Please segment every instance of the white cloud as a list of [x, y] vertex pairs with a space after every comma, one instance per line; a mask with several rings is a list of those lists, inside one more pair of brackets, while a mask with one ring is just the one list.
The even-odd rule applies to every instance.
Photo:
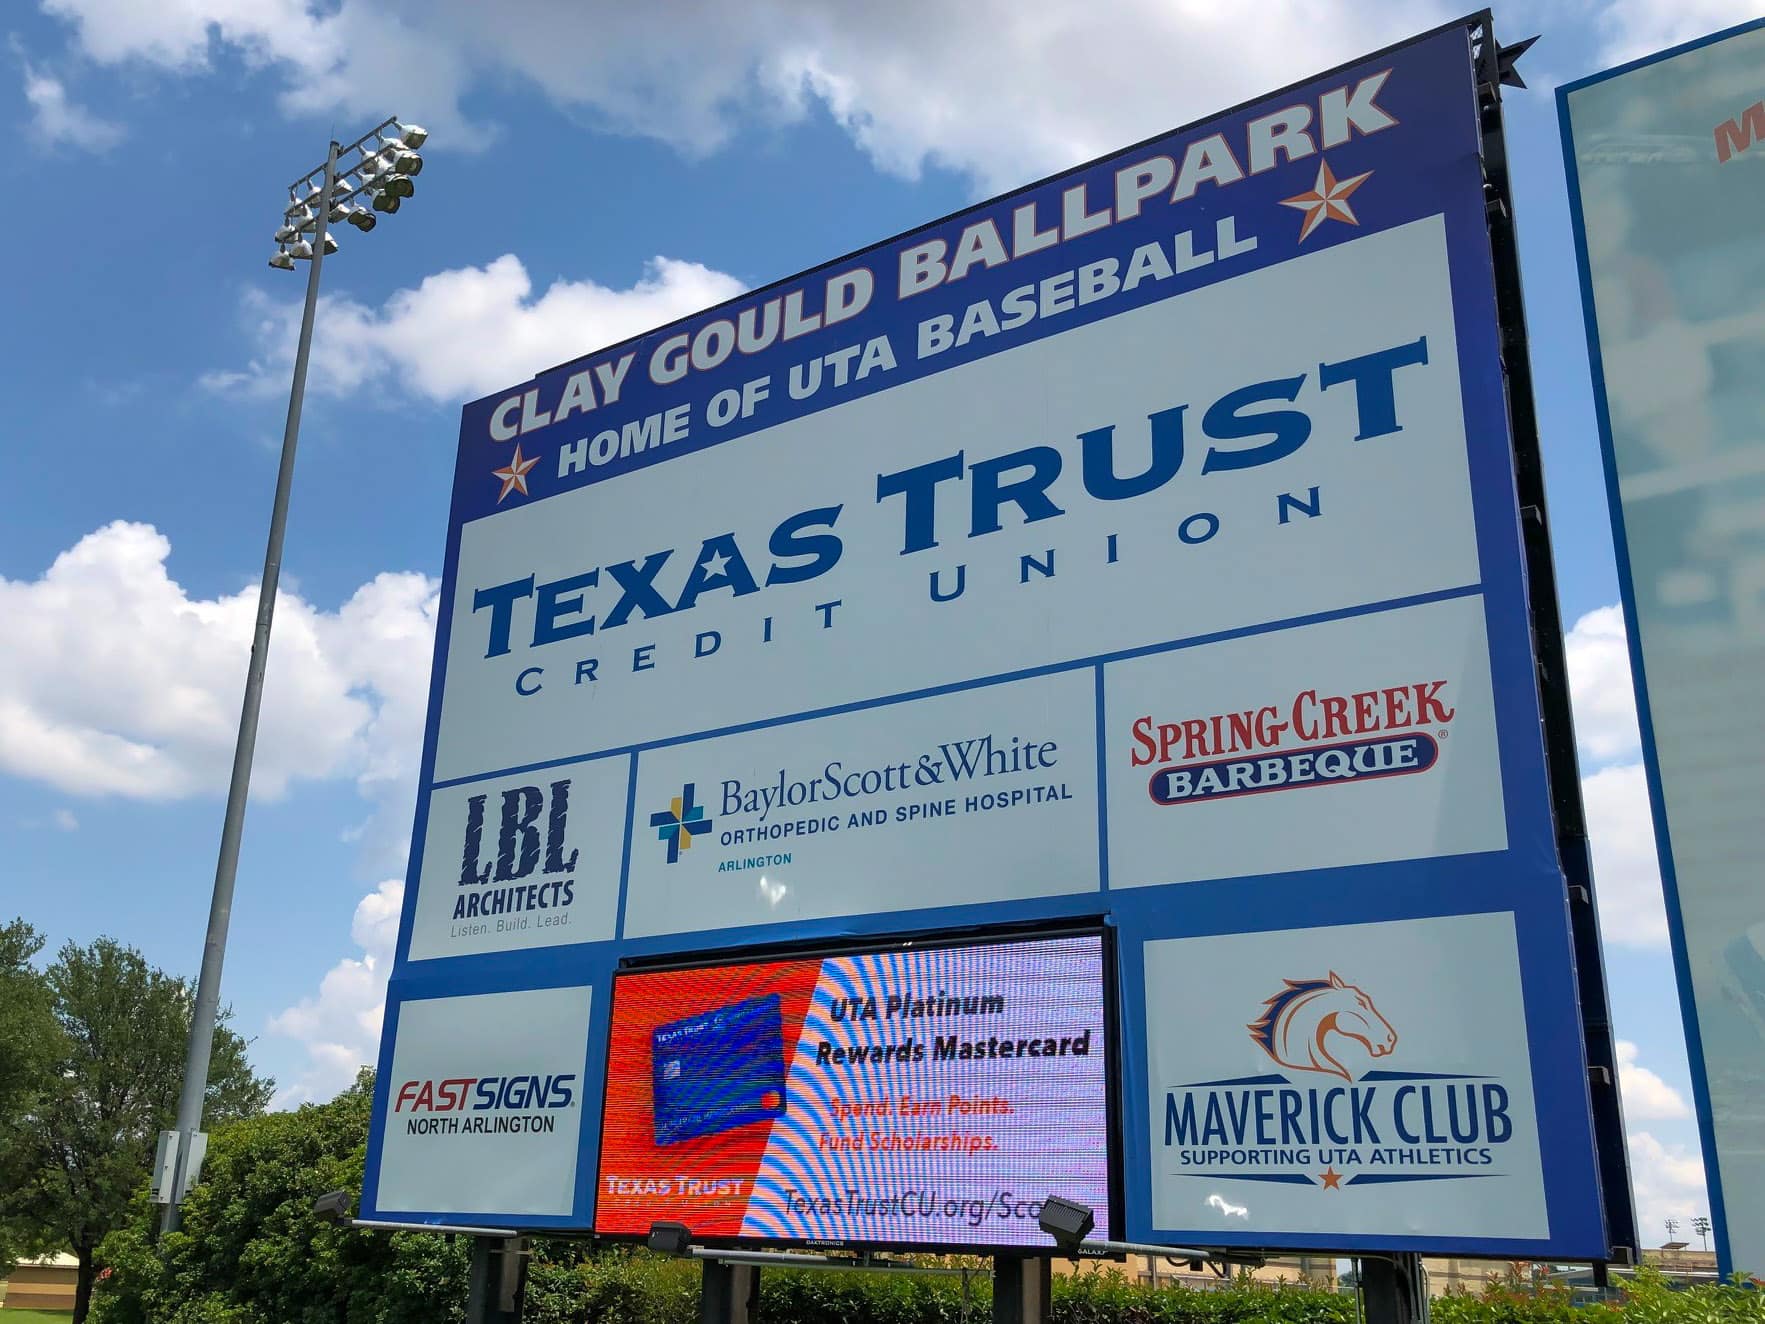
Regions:
[[[929, 163], [956, 170], [992, 192], [1229, 106], [1450, 19], [1458, 12], [1436, 0], [1405, 0], [1377, 5], [1341, 0], [1268, 0], [1252, 9], [1215, 0], [1122, 0], [1090, 5], [1025, 5], [1006, 0], [899, 0], [887, 5], [825, 4], [818, 0], [683, 0], [667, 5], [582, 4], [579, 0], [512, 0], [496, 5], [415, 0], [190, 0], [148, 6], [136, 0], [42, 0], [43, 8], [73, 24], [83, 53], [106, 65], [137, 60], [182, 74], [206, 69], [217, 44], [280, 73], [287, 112], [377, 117], [388, 103], [440, 132], [437, 143], [478, 145], [495, 136], [494, 126], [470, 123], [460, 102], [481, 83], [526, 84], [557, 106], [615, 131], [658, 139], [690, 153], [714, 150], [746, 124], [799, 120], [817, 109], [831, 116], [882, 169], [911, 179]], [[1751, 16], [1749, 0], [1615, 0], [1591, 14], [1581, 0], [1534, 0], [1508, 16], [1508, 35], [1543, 25], [1556, 34], [1582, 30], [1608, 63]]]
[[69, 99], [65, 85], [58, 79], [35, 69], [27, 63], [24, 67], [24, 95], [32, 111], [30, 134], [36, 146], [44, 148], [67, 146], [94, 152], [105, 151], [119, 143], [125, 135], [123, 127], [100, 117]]
[[1663, 1142], [1649, 1131], [1631, 1131], [1627, 1138], [1640, 1240], [1646, 1245], [1665, 1238], [1665, 1220], [1671, 1216], [1680, 1222], [1679, 1240], [1690, 1239], [1690, 1218], [1707, 1214], [1709, 1207], [1702, 1160], [1684, 1145]]
[[78, 831], [79, 825], [77, 817], [69, 810], [65, 808], [55, 810], [52, 817], [54, 826], [64, 832]]
[[236, 48], [256, 61], [281, 60], [304, 66], [335, 53], [326, 39], [327, 25], [311, 12], [306, 0], [186, 0], [148, 5], [132, 0], [43, 0], [44, 11], [75, 23], [83, 52], [104, 64], [137, 58], [173, 71], [191, 72], [208, 67], [211, 38]]
[[801, 119], [817, 108], [829, 113], [882, 169], [910, 178], [931, 162], [961, 172], [985, 190], [1017, 183], [1219, 109], [1411, 34], [1451, 15], [1437, 0], [1370, 6], [1335, 0], [1267, 0], [1253, 16], [1216, 0], [1119, 0], [1107, 6], [1029, 6], [994, 0], [954, 5], [912, 0], [886, 5], [828, 5], [808, 0], [619, 5], [536, 0], [492, 6], [407, 0], [348, 0], [319, 12], [298, 0], [189, 0], [151, 7], [128, 0], [44, 0], [45, 8], [75, 24], [83, 52], [105, 63], [139, 59], [176, 72], [205, 68], [215, 40], [283, 72], [289, 111], [377, 114], [386, 103], [447, 134], [485, 136], [458, 109], [466, 91], [481, 80], [523, 81], [562, 107], [616, 131], [652, 137], [693, 153], [715, 149], [745, 122]]
[[388, 879], [359, 901], [351, 925], [352, 938], [361, 955], [342, 959], [324, 976], [316, 993], [270, 1019], [269, 1032], [299, 1041], [308, 1053], [307, 1063], [293, 1082], [284, 1082], [271, 1106], [293, 1108], [304, 1102], [328, 1099], [352, 1082], [359, 1068], [375, 1063], [384, 1011], [386, 984], [394, 954], [404, 885], [401, 879]]
[[[397, 381], [433, 401], [455, 401], [484, 394], [593, 349], [622, 340], [741, 293], [743, 285], [733, 277], [690, 262], [663, 257], [652, 258], [642, 279], [627, 289], [611, 289], [588, 280], [557, 280], [535, 298], [532, 280], [519, 258], [506, 254], [485, 266], [448, 270], [426, 277], [417, 288], [397, 291], [378, 310], [345, 298], [322, 300], [311, 368], [310, 390], [335, 394], [350, 393], [370, 382]], [[247, 313], [260, 353], [245, 370], [209, 373], [202, 380], [209, 389], [271, 395], [285, 393], [300, 314], [298, 303], [274, 304], [254, 293], [247, 296]]]
[[1608, 943], [1649, 948], [1665, 948], [1668, 933], [1645, 774], [1641, 764], [1611, 766], [1582, 779], [1582, 787], [1593, 860], [1593, 872], [1603, 937]]
[[1620, 63], [1759, 17], [1756, 0], [1628, 0], [1606, 7], [1597, 19], [1607, 63]]
[[1623, 617], [1620, 608], [1614, 604], [1591, 611], [1579, 618], [1565, 637], [1566, 656], [1578, 745], [1583, 755], [1598, 764], [1636, 756], [1640, 742]]
[[[35, 580], [0, 581], [0, 723], [0, 770], [79, 795], [165, 800], [221, 791], [228, 777], [255, 615], [256, 586], [214, 598], [193, 598], [166, 571], [171, 543], [151, 525], [118, 521], [86, 535]], [[279, 796], [293, 780], [353, 776], [369, 798], [381, 801], [413, 778], [436, 608], [436, 584], [418, 574], [382, 574], [363, 586], [336, 611], [323, 611], [287, 591], [278, 597], [253, 779], [254, 793]]]
[[1637, 1045], [1630, 1041], [1618, 1040], [1616, 1046], [1624, 1113], [1631, 1121], [1676, 1120], [1689, 1119], [1692, 1115], [1690, 1108], [1681, 1094], [1657, 1074], [1639, 1063]]

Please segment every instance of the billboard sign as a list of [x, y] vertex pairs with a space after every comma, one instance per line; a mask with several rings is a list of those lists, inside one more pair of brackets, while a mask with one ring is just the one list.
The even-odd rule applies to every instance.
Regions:
[[1757, 221], [1765, 200], [1765, 24], [1757, 21], [1569, 85], [1558, 93], [1590, 350], [1643, 745], [1705, 1159], [1716, 1244], [1723, 1273], [1765, 1269], [1765, 906], [1756, 863], [1765, 847], [1757, 808], [1765, 796], [1765, 725], [1754, 690], [1765, 663], [1765, 439], [1765, 256], [1758, 250]]
[[[647, 1056], [618, 1050], [619, 1035], [724, 1014], [723, 1033], [774, 1042], [774, 1010], [669, 995], [643, 1013], [646, 961], [742, 963], [742, 950], [791, 948], [825, 976], [857, 946], [1067, 924], [1116, 932], [1117, 970], [1105, 992], [1121, 1023], [1120, 1230], [1137, 1239], [1593, 1256], [1604, 1252], [1566, 909], [1545, 780], [1467, 27], [1456, 25], [565, 365], [464, 409], [418, 817], [391, 1001], [546, 986], [594, 988], [578, 1169], [641, 1172], [610, 1102], [633, 1092], [678, 1119], [680, 1145], [710, 1145], [693, 1108], [723, 1108], [786, 1145], [792, 1106], [772, 1074], [741, 1078], [719, 1104], [662, 1104]], [[1404, 1152], [1382, 1186], [1370, 1155], [1325, 1157], [1326, 1131], [1278, 1175], [1239, 1165], [1197, 1178], [1164, 1145], [1167, 1097], [1210, 1079], [1208, 1016], [1256, 1021], [1260, 1008], [1174, 994], [1164, 943], [1352, 929], [1392, 936], [1341, 967], [1282, 967], [1400, 992], [1448, 978], [1471, 931], [1508, 987], [1470, 1054], [1422, 1000], [1389, 1068], [1500, 1080], [1504, 1139], [1480, 1172]], [[379, 1215], [605, 1226], [641, 1218], [583, 1180], [569, 1215], [482, 1205], [464, 1181], [453, 1200], [411, 1205], [382, 1188], [371, 1154], [368, 1199]], [[1382, 1109], [1404, 1085], [1354, 1069], [1358, 1099]], [[770, 1211], [743, 1212], [742, 1230], [827, 1231]], [[886, 1221], [837, 1224], [851, 1239], [920, 1240]], [[990, 1062], [981, 1089], [1005, 1097], [1017, 1068]], [[780, 1062], [794, 1064], [788, 1003], [777, 1010]]]

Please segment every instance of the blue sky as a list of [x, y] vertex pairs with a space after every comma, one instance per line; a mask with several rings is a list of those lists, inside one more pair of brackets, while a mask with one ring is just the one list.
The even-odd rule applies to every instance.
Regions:
[[[198, 964], [283, 413], [301, 279], [266, 267], [287, 181], [321, 161], [329, 135], [348, 140], [394, 111], [432, 131], [416, 198], [367, 237], [346, 229], [326, 282], [223, 996], [287, 1102], [329, 1095], [372, 1055], [401, 888], [459, 404], [558, 362], [1038, 176], [1242, 100], [1451, 17], [1431, 4], [1157, 2], [848, 6], [793, 0], [664, 6], [211, 0], [153, 7], [124, 0], [48, 0], [9, 8], [0, 68], [0, 181], [17, 201], [1, 323], [8, 473], [0, 510], [0, 913], [20, 912], [58, 943], [113, 934], [177, 972]], [[1533, 88], [1507, 100], [1541, 428], [1618, 1031], [1629, 1053], [1625, 1096], [1644, 1242], [1665, 1240], [1664, 1218], [1706, 1212], [1686, 1063], [1639, 763], [1552, 96], [1555, 83], [1751, 16], [1736, 0], [1542, 0], [1497, 13], [1505, 38], [1545, 34], [1522, 67]]]

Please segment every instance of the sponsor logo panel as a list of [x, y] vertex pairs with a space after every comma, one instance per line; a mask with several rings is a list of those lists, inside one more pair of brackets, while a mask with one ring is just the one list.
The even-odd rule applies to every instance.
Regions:
[[[1161, 1229], [1230, 1228], [1236, 1215], [1208, 1202], [1212, 1196], [1271, 1232], [1403, 1235], [1541, 1237], [1546, 1233], [1538, 1142], [1512, 917], [1503, 913], [1153, 942], [1146, 945], [1152, 1173], [1156, 1222]], [[1160, 1027], [1159, 1009], [1182, 1005], [1185, 998], [1210, 1013], [1187, 1033]]]
[[[462, 530], [436, 775], [445, 778], [827, 708], [1341, 607], [1474, 583], [1478, 574], [1444, 233], [1437, 216], [1315, 252], [841, 405], [835, 446], [825, 417], [798, 418], [692, 455], [693, 482], [663, 463], [469, 523]], [[1355, 317], [1293, 318], [1291, 308], [1355, 308]]]
[[1506, 833], [1481, 598], [1468, 597], [1106, 665], [1105, 754], [1109, 778], [1110, 885], [1137, 886], [1503, 849]]
[[629, 778], [629, 759], [618, 757], [446, 788], [431, 794], [409, 957], [414, 960], [603, 940], [613, 937], [623, 853]]
[[1095, 889], [1097, 869], [1095, 680], [1089, 671], [1045, 677], [641, 753], [635, 831], [624, 930], [631, 936], [1025, 898]]
[[470, 1211], [517, 1215], [568, 1215], [573, 1211], [575, 1163], [579, 1140], [591, 989], [585, 987], [407, 1000], [399, 1008], [398, 1037], [392, 1059], [376, 1207], [382, 1212]]

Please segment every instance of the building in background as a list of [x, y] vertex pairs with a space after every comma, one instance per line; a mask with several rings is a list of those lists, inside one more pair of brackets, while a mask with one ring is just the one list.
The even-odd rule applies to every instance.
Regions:
[[0, 1314], [10, 1311], [73, 1311], [76, 1292], [78, 1261], [72, 1254], [57, 1254], [16, 1262], [6, 1280], [0, 1280]]
[[1595, 390], [1646, 763], [1721, 1270], [1765, 1272], [1765, 870], [1765, 709], [1759, 687], [1765, 672], [1765, 247], [1758, 238], [1765, 207], [1765, 19], [1660, 53], [1561, 88], [1559, 102]]
[[[1524, 1288], [1562, 1286], [1595, 1294], [1591, 1271], [1586, 1265], [1560, 1266], [1540, 1263], [1453, 1257], [1425, 1257], [1423, 1264], [1431, 1296], [1455, 1294], [1480, 1295], [1492, 1286], [1510, 1284]], [[1119, 1272], [1131, 1281], [1144, 1285], [1201, 1290], [1217, 1289], [1229, 1285], [1213, 1269], [1173, 1258], [1130, 1255], [1121, 1262], [1054, 1260], [1056, 1274]], [[1279, 1284], [1345, 1291], [1354, 1289], [1352, 1262], [1322, 1255], [1276, 1257], [1247, 1272], [1252, 1280], [1272, 1286]], [[1681, 1242], [1671, 1242], [1661, 1247], [1642, 1250], [1642, 1263], [1659, 1270], [1671, 1285], [1686, 1287], [1718, 1281], [1716, 1254]], [[1612, 1274], [1612, 1287], [1619, 1290], [1628, 1274], [1620, 1269]]]

